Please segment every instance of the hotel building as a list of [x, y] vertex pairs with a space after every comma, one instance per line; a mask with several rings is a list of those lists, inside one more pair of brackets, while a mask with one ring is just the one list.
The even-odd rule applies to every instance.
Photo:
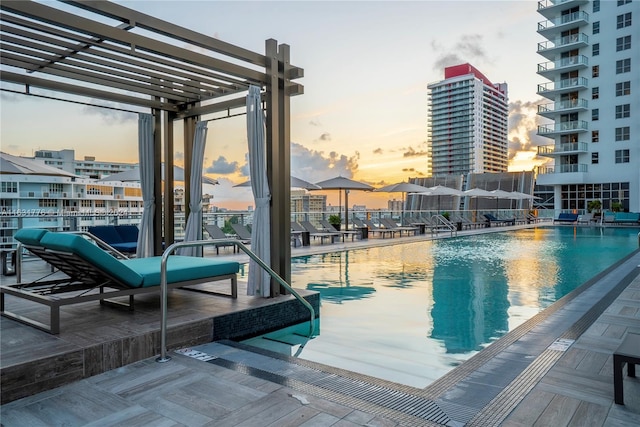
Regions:
[[549, 138], [550, 144], [538, 147], [538, 154], [553, 159], [553, 166], [538, 168], [537, 185], [554, 187], [555, 210], [584, 210], [591, 200], [601, 200], [603, 209], [611, 209], [613, 204], [620, 204], [624, 210], [640, 212], [640, 90], [640, 1], [545, 0], [538, 2], [538, 13], [545, 18], [538, 25], [538, 34], [546, 39], [539, 43], [537, 51], [546, 60], [538, 65], [538, 74], [548, 81], [538, 85], [537, 93], [548, 101], [538, 107], [538, 114], [549, 122], [538, 127], [538, 135]]
[[432, 176], [452, 175], [478, 173], [506, 172], [508, 165], [508, 92], [506, 83], [494, 84], [470, 63], [444, 68], [445, 79], [428, 85], [429, 103], [428, 139], [430, 152], [428, 169]]

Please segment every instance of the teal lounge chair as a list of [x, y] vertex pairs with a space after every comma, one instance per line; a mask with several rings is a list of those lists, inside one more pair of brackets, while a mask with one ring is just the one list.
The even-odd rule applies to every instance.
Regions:
[[[51, 232], [41, 229], [20, 229], [14, 237], [19, 243], [19, 252], [24, 248], [66, 274], [69, 277], [55, 280], [39, 280], [28, 283], [19, 283], [8, 285], [0, 285], [0, 302], [2, 315], [54, 334], [60, 332], [60, 306], [98, 300], [102, 304], [123, 306], [133, 310], [134, 295], [144, 293], [159, 292], [162, 279], [161, 274], [161, 256], [131, 259], [118, 259], [80, 234]], [[231, 280], [231, 293], [226, 294], [200, 289], [191, 289], [196, 291], [228, 296], [237, 298], [237, 274], [239, 270], [239, 263], [216, 259], [171, 255], [167, 261], [166, 282], [169, 288], [181, 287], [227, 279]], [[5, 294], [43, 304], [50, 308], [50, 320], [48, 325], [6, 310]], [[128, 303], [106, 299], [128, 295]]]

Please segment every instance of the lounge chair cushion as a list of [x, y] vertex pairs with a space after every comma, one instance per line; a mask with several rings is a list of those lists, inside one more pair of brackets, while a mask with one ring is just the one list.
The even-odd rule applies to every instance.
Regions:
[[[239, 269], [239, 263], [221, 260], [217, 259], [181, 256], [170, 256], [167, 262], [167, 283], [182, 282], [201, 278], [225, 275], [238, 273]], [[149, 258], [138, 258], [119, 261], [143, 277], [142, 287], [160, 286], [161, 276], [161, 257], [151, 257]]]
[[125, 285], [135, 288], [143, 286], [143, 277], [135, 271], [129, 268], [117, 259], [86, 239], [79, 235], [68, 233], [47, 233], [40, 239], [40, 244], [47, 249], [65, 252], [70, 252], [110, 274]]
[[24, 228], [19, 230], [15, 233], [14, 238], [20, 242], [25, 245], [32, 246], [40, 246], [40, 241], [43, 236], [49, 232], [45, 229], [29, 228]]

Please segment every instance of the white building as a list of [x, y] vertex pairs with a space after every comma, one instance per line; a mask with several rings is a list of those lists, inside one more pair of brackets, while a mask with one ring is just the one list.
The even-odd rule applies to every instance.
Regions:
[[553, 158], [554, 166], [538, 169], [537, 185], [554, 187], [555, 209], [578, 210], [586, 209], [590, 200], [601, 200], [604, 209], [610, 208], [612, 203], [621, 203], [625, 210], [640, 212], [640, 1], [545, 0], [538, 2], [538, 12], [546, 19], [538, 23], [538, 33], [547, 40], [538, 43], [538, 53], [546, 59], [538, 65], [538, 74], [549, 81], [538, 86], [538, 93], [550, 102], [538, 107], [538, 114], [551, 122], [539, 127], [538, 134], [550, 139], [551, 144], [539, 147], [538, 154]]
[[432, 176], [478, 173], [506, 172], [508, 165], [508, 91], [506, 83], [494, 84], [471, 64], [462, 64], [445, 68], [445, 79], [428, 85], [429, 97], [428, 141], [430, 145], [429, 170]]

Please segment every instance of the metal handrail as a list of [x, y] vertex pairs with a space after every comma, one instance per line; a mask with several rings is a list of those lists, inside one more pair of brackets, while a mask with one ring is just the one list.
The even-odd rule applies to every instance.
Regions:
[[445, 226], [450, 232], [453, 238], [454, 231], [457, 237], [457, 227], [450, 221], [446, 219], [443, 215], [438, 214], [431, 216], [431, 229], [432, 235], [435, 231], [436, 235], [438, 233], [439, 223]]
[[163, 253], [161, 263], [161, 339], [161, 355], [155, 360], [160, 363], [170, 361], [171, 357], [167, 356], [166, 342], [167, 326], [167, 299], [168, 295], [167, 276], [167, 263], [169, 258], [178, 248], [211, 246], [223, 243], [230, 243], [242, 250], [274, 279], [282, 286], [286, 289], [310, 311], [311, 316], [309, 336], [311, 338], [315, 332], [314, 329], [315, 311], [311, 304], [307, 301], [299, 294], [262, 260], [241, 242], [236, 239], [231, 238], [229, 239], [215, 239], [203, 241], [176, 242], [169, 246]]

